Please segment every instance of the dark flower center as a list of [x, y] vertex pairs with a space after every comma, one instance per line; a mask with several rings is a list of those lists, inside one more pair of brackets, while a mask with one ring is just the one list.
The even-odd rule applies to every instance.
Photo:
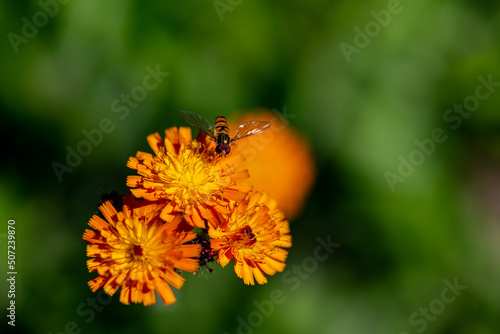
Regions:
[[143, 255], [143, 247], [140, 245], [135, 245], [132, 247], [132, 251], [134, 258], [142, 257]]
[[240, 236], [240, 240], [244, 242], [246, 245], [247, 246], [252, 246], [256, 241], [255, 235], [251, 227], [247, 225], [248, 226], [245, 226], [239, 230]]

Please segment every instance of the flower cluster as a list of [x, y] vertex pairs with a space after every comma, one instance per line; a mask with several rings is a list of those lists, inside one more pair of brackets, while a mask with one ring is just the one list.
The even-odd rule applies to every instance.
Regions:
[[234, 269], [238, 277], [242, 278], [245, 284], [267, 283], [266, 275], [271, 275], [284, 270], [287, 252], [284, 248], [292, 247], [288, 221], [278, 207], [277, 202], [265, 193], [253, 191], [248, 171], [243, 168], [244, 158], [240, 153], [216, 154], [214, 141], [201, 131], [194, 140], [189, 127], [166, 129], [164, 140], [157, 132], [147, 137], [148, 142], [154, 153], [139, 152], [128, 160], [127, 166], [139, 174], [128, 176], [127, 185], [132, 193], [115, 200], [107, 200], [99, 207], [102, 217], [95, 215], [89, 221], [90, 229], [85, 230], [83, 238], [87, 243], [87, 265], [90, 272], [96, 271], [98, 275], [88, 283], [93, 292], [102, 287], [106, 293], [113, 296], [121, 286], [120, 301], [125, 304], [138, 303], [150, 305], [156, 302], [155, 290], [167, 306], [176, 301], [171, 286], [178, 289], [185, 283], [180, 271], [195, 272], [215, 259], [224, 267], [234, 258]]

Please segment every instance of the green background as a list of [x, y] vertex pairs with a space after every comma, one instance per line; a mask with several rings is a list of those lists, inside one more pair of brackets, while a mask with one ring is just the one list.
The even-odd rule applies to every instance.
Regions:
[[[218, 2], [230, 7], [218, 11], [212, 1], [68, 1], [64, 4], [45, 0], [50, 16], [37, 1], [5, 1], [0, 4], [0, 100], [2, 149], [0, 171], [0, 286], [1, 332], [38, 333], [227, 333], [499, 333], [500, 301], [500, 87], [494, 85], [491, 92], [480, 86], [479, 76], [500, 82], [500, 4], [495, 1], [402, 1], [394, 8], [386, 1], [244, 1]], [[288, 275], [276, 273], [265, 286], [245, 286], [230, 267], [187, 277], [187, 283], [176, 294], [178, 302], [170, 306], [121, 305], [116, 295], [111, 301], [91, 292], [86, 282], [95, 276], [86, 270], [85, 243], [80, 239], [89, 219], [96, 211], [102, 193], [114, 190], [126, 192], [125, 177], [133, 172], [124, 165], [137, 150], [149, 151], [145, 136], [168, 127], [185, 125], [176, 112], [179, 108], [196, 112], [209, 118], [261, 106], [293, 114], [291, 125], [310, 139], [317, 166], [317, 180], [301, 216], [291, 222], [293, 244], [287, 262]], [[114, 127], [71, 172], [63, 173], [61, 183], [51, 165], [55, 161], [65, 163], [68, 146], [74, 149], [85, 138], [82, 132], [94, 129], [107, 117]], [[7, 220], [16, 220], [16, 328], [7, 325]], [[112, 108], [126, 105], [118, 100], [143, 82], [149, 66], [170, 74], [126, 115]], [[476, 92], [489, 93], [469, 115], [446, 120], [447, 110], [458, 104], [473, 103]], [[341, 244], [328, 258], [318, 261], [314, 257], [319, 238]], [[445, 279], [467, 287], [449, 304], [441, 301], [454, 295], [446, 289]], [[386, 172], [398, 174], [398, 167], [405, 176], [391, 187], [386, 179]], [[282, 291], [281, 304], [268, 305], [274, 290]], [[443, 131], [440, 144], [427, 140], [437, 128]], [[416, 161], [415, 170], [400, 168], [401, 159]], [[341, 42], [358, 48], [346, 58]], [[35, 20], [40, 26], [35, 33], [24, 26]], [[416, 141], [424, 141], [429, 154], [420, 153]], [[419, 313], [429, 307], [438, 315], [425, 317]], [[268, 307], [260, 319], [255, 303]], [[238, 319], [259, 325], [247, 329]], [[88, 298], [98, 298], [94, 307], [88, 305]]]

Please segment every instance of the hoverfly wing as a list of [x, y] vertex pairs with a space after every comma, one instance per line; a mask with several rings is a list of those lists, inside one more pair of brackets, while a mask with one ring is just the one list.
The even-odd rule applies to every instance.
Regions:
[[191, 125], [197, 128], [202, 131], [208, 135], [212, 138], [215, 139], [212, 129], [212, 126], [210, 122], [202, 116], [198, 114], [192, 112], [181, 110], [177, 111], [181, 117], [187, 122]]
[[266, 130], [270, 127], [271, 123], [270, 122], [260, 121], [251, 121], [241, 124], [237, 129], [237, 133], [235, 137], [230, 141], [232, 142], [244, 138], [248, 136], [257, 134]]

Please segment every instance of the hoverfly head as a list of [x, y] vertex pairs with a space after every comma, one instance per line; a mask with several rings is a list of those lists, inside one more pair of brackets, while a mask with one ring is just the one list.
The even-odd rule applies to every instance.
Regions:
[[216, 147], [216, 153], [221, 154], [221, 153], [225, 155], [229, 154], [231, 150], [231, 148], [229, 144], [218, 144]]

